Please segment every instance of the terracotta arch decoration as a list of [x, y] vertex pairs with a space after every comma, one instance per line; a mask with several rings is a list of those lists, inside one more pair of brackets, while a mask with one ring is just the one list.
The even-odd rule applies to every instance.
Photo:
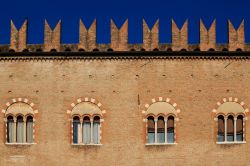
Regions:
[[[160, 97], [156, 99], [154, 97], [151, 101], [151, 103], [149, 103], [145, 104], [145, 110], [142, 110], [142, 112], [145, 116], [150, 115], [157, 116], [162, 114], [166, 116], [170, 115], [174, 115], [177, 121], [179, 120], [177, 116], [180, 112], [180, 109], [177, 108], [177, 104], [170, 101], [170, 98], [163, 99], [163, 97]], [[146, 120], [145, 118], [144, 121]]]
[[230, 114], [235, 116], [239, 114], [244, 114], [246, 116], [249, 111], [249, 109], [245, 107], [245, 103], [243, 101], [239, 101], [239, 99], [237, 98], [230, 97], [228, 98], [223, 98], [222, 101], [218, 101], [217, 104], [218, 108], [212, 110], [212, 112], [216, 114], [216, 115], [220, 114], [224, 114], [225, 116]]
[[[99, 114], [99, 115], [104, 116], [102, 115], [106, 113], [106, 110], [102, 109], [102, 104], [95, 99], [86, 97], [84, 98], [78, 98], [76, 101], [76, 102], [71, 103], [71, 110], [67, 110], [67, 114], [70, 114], [72, 116], [77, 114], [81, 116], [85, 115], [89, 115], [91, 116]], [[87, 108], [89, 109], [86, 109]]]
[[[6, 103], [5, 109], [2, 109], [2, 113], [6, 114], [4, 115], [6, 116], [10, 114], [14, 115], [14, 116], [18, 114], [31, 114], [33, 115], [38, 113], [38, 110], [34, 108], [35, 104], [34, 103], [29, 101], [28, 99], [24, 98], [13, 98], [12, 100]], [[22, 107], [19, 107], [18, 111], [14, 112], [16, 106], [17, 107], [20, 106]]]

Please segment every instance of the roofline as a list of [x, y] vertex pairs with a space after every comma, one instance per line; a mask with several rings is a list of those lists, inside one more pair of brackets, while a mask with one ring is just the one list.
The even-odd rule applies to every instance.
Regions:
[[250, 51], [108, 51], [102, 52], [96, 51], [92, 51], [94, 52], [0, 52], [0, 59], [17, 59], [21, 58], [44, 59], [42, 58], [49, 59], [58, 59], [56, 58], [63, 59], [98, 59], [135, 59], [162, 58], [166, 59], [171, 58], [169, 59], [176, 58], [183, 58], [187, 59], [192, 58], [213, 59], [230, 58], [230, 59], [235, 58], [240, 58], [249, 59], [250, 57]]

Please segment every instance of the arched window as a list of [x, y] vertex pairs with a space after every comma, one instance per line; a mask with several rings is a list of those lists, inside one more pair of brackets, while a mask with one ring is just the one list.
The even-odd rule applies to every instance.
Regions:
[[72, 110], [67, 110], [67, 114], [71, 114], [72, 120], [72, 143], [78, 145], [101, 145], [101, 123], [104, 121], [103, 116], [104, 112], [105, 114], [105, 110], [100, 109], [102, 105], [101, 103], [94, 103], [97, 101], [94, 99], [84, 98], [85, 102], [84, 100], [80, 98], [77, 100], [77, 104], [73, 103], [71, 104], [72, 108]]
[[16, 137], [17, 143], [23, 143], [24, 141], [24, 124], [23, 117], [22, 116], [18, 116], [17, 119], [17, 121], [16, 134], [17, 132]]
[[26, 136], [28, 144], [29, 143], [33, 143], [33, 117], [32, 116], [28, 116], [27, 119], [27, 121], [26, 124], [27, 122], [26, 126], [27, 136]]
[[35, 114], [39, 112], [38, 111], [33, 109], [34, 104], [33, 103], [29, 103], [27, 99], [17, 98], [19, 99], [12, 99], [12, 102], [9, 102], [5, 105], [7, 105], [7, 109], [2, 111], [5, 113], [6, 121], [6, 144], [33, 144], [34, 142], [34, 130], [35, 132], [34, 124], [34, 120]]
[[245, 143], [244, 132], [245, 121], [246, 119], [244, 118], [246, 115], [248, 111], [249, 113], [248, 109], [243, 107], [245, 105], [244, 102], [238, 102], [238, 98], [234, 98], [230, 97], [229, 99], [225, 98], [224, 98], [222, 103], [221, 101], [217, 102], [218, 108], [213, 110], [213, 113], [217, 114], [216, 115], [215, 119], [217, 122], [217, 144], [230, 144], [241, 143]]
[[170, 103], [170, 98], [164, 99], [161, 97], [159, 97], [159, 101], [156, 101], [156, 99], [152, 99], [152, 103], [151, 105], [147, 104], [144, 106], [148, 109], [146, 111], [142, 111], [142, 113], [146, 115], [146, 119], [143, 120], [148, 123], [147, 124], [147, 143], [146, 145], [165, 145], [172, 144], [170, 145], [176, 144], [176, 131], [175, 127], [176, 121], [180, 120], [177, 118], [180, 111], [179, 109], [176, 109], [177, 104], [175, 103]]
[[154, 117], [150, 116], [151, 117], [148, 117], [147, 121], [147, 125], [148, 127], [147, 126], [148, 138], [148, 143], [154, 143], [155, 141], [155, 124]]
[[81, 138], [79, 138], [81, 134], [79, 133], [82, 133], [78, 130], [81, 130], [80, 121], [79, 117], [75, 116], [73, 119], [73, 143], [75, 144], [79, 143], [79, 139]]
[[8, 116], [7, 119], [7, 142], [12, 143], [14, 142], [14, 120], [12, 116]]
[[224, 118], [225, 117], [221, 115], [219, 116], [218, 117], [218, 132], [217, 139], [218, 137], [218, 142], [224, 142], [225, 138], [224, 139], [225, 131]]
[[96, 116], [94, 117], [93, 128], [93, 138], [94, 144], [99, 144], [100, 142], [100, 117]]
[[159, 116], [157, 122], [157, 140], [158, 138], [157, 142], [160, 143], [164, 143], [165, 141], [165, 125], [164, 118], [161, 116]]
[[234, 119], [232, 115], [230, 115], [229, 117], [228, 115], [227, 124], [227, 141], [230, 142], [234, 141]]
[[243, 117], [244, 116], [240, 115], [237, 117], [236, 130], [236, 140], [239, 141], [243, 141]]
[[86, 116], [86, 117], [83, 118], [83, 143], [86, 144], [90, 144], [91, 142], [91, 125], [90, 118]]
[[169, 116], [167, 122], [167, 142], [172, 143], [174, 143], [175, 139], [174, 138], [174, 117], [173, 116]]

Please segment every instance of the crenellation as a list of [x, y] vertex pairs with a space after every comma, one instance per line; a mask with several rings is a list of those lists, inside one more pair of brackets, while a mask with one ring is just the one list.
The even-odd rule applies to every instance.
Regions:
[[96, 21], [95, 19], [88, 30], [81, 19], [80, 21], [79, 30], [79, 39], [78, 50], [83, 49], [81, 50], [91, 51], [96, 48]]
[[172, 50], [175, 51], [188, 50], [188, 21], [187, 19], [180, 30], [173, 19], [172, 21]]
[[244, 24], [244, 19], [241, 23], [238, 29], [236, 30], [234, 26], [233, 25], [229, 19], [228, 22], [228, 36], [229, 42], [228, 40], [229, 47], [229, 51], [233, 51], [240, 50], [244, 51], [245, 49], [245, 41]]
[[56, 51], [60, 51], [61, 37], [61, 20], [59, 20], [59, 21], [53, 30], [51, 28], [47, 21], [48, 20], [45, 20], [45, 24], [44, 39], [44, 51], [49, 52], [47, 51], [51, 51], [55, 49]]
[[142, 22], [143, 36], [143, 43], [132, 44], [128, 43], [128, 21], [127, 19], [119, 29], [112, 19], [110, 23], [111, 27], [110, 33], [111, 41], [110, 43], [96, 43], [97, 35], [96, 33], [97, 29], [97, 23], [96, 18], [92, 23], [88, 29], [80, 18], [79, 25], [79, 43], [75, 44], [67, 44], [61, 43], [61, 21], [60, 19], [53, 30], [50, 26], [46, 19], [45, 21], [44, 32], [44, 44], [27, 44], [27, 36], [28, 20], [25, 20], [19, 30], [16, 27], [13, 21], [11, 21], [11, 31], [10, 44], [6, 44], [0, 45], [0, 52], [48, 52], [52, 51], [61, 52], [75, 52], [88, 51], [86, 52], [99, 51], [103, 52], [110, 51], [250, 51], [250, 44], [245, 43], [244, 20], [241, 23], [237, 30], [229, 19], [228, 22], [228, 43], [216, 43], [216, 20], [213, 21], [209, 28], [206, 27], [201, 19], [200, 21], [200, 28], [199, 43], [195, 44], [188, 43], [188, 19], [184, 23], [180, 30], [173, 19], [172, 22], [172, 43], [159, 43], [159, 20], [158, 18], [151, 29], [143, 18]]
[[10, 46], [10, 50], [15, 50], [13, 51], [21, 52], [27, 48], [27, 28], [28, 22], [26, 19], [19, 30], [16, 27], [13, 21], [11, 19], [11, 31]]
[[111, 49], [118, 51], [127, 51], [128, 49], [128, 20], [125, 21], [123, 25], [122, 25], [120, 29], [119, 30], [112, 19], [111, 21], [111, 25], [110, 23], [111, 29]]
[[200, 50], [202, 51], [206, 51], [214, 49], [215, 51], [216, 47], [216, 20], [213, 21], [209, 29], [206, 28], [202, 20], [200, 20]]
[[156, 21], [152, 29], [149, 28], [145, 20], [143, 18], [143, 48], [147, 51], [151, 51], [159, 47], [159, 19]]

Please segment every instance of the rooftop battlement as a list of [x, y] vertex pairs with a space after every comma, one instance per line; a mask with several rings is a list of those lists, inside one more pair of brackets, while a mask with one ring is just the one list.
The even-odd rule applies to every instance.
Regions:
[[0, 45], [0, 51], [3, 52], [70, 52], [79, 52], [84, 51], [88, 52], [97, 51], [103, 52], [110, 51], [231, 51], [250, 51], [250, 44], [245, 44], [244, 19], [237, 30], [228, 19], [228, 43], [222, 44], [216, 44], [216, 23], [215, 19], [208, 30], [201, 19], [200, 22], [200, 40], [199, 44], [188, 44], [188, 20], [183, 24], [182, 28], [178, 28], [174, 20], [172, 20], [172, 43], [159, 43], [159, 20], [156, 21], [152, 29], [149, 28], [145, 20], [143, 20], [143, 43], [137, 44], [128, 44], [128, 21], [127, 19], [119, 29], [111, 19], [111, 42], [108, 44], [102, 44], [96, 43], [96, 20], [94, 20], [91, 26], [87, 29], [82, 20], [80, 20], [79, 27], [79, 44], [65, 44], [61, 43], [61, 19], [57, 24], [53, 30], [45, 19], [44, 34], [44, 44], [27, 44], [27, 36], [28, 20], [26, 19], [20, 29], [17, 29], [13, 21], [11, 21], [11, 30], [10, 45]]

